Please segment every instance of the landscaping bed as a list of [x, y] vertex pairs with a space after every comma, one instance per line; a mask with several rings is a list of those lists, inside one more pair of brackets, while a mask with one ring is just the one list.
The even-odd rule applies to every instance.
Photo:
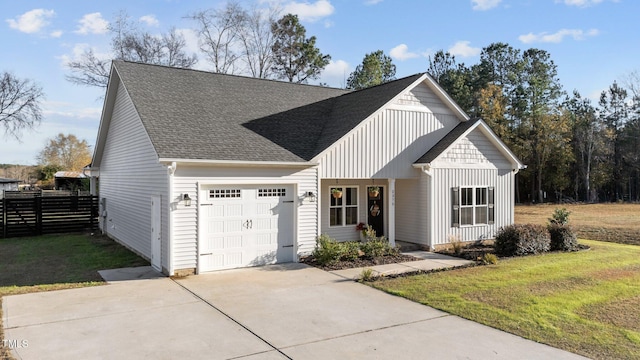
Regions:
[[312, 255], [301, 259], [301, 262], [321, 269], [327, 271], [339, 270], [352, 268], [369, 267], [380, 265], [414, 261], [421, 260], [421, 259], [413, 256], [401, 254], [389, 255], [370, 258], [359, 258], [352, 260], [338, 260], [334, 262], [323, 264], [319, 263]]

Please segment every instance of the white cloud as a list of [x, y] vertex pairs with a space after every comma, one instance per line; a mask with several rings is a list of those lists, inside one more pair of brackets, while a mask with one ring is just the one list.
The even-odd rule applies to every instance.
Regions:
[[102, 52], [98, 51], [95, 47], [91, 47], [89, 44], [83, 43], [75, 44], [71, 51], [71, 54], [66, 54], [56, 57], [61, 60], [61, 64], [64, 68], [70, 61], [77, 61], [81, 60], [81, 56], [83, 55], [85, 51], [91, 49], [96, 57], [101, 60], [108, 60], [112, 58], [111, 54], [107, 52]]
[[100, 118], [102, 110], [102, 107], [82, 107], [72, 103], [55, 101], [45, 101], [43, 104], [43, 114], [47, 116], [60, 116], [78, 119], [88, 119], [95, 120]]
[[556, 2], [561, 2], [569, 6], [586, 7], [596, 5], [602, 2], [604, 0], [556, 0]]
[[470, 41], [458, 41], [452, 46], [447, 51], [452, 55], [462, 57], [469, 57], [476, 56], [480, 54], [481, 50], [480, 48], [470, 46]]
[[390, 50], [390, 56], [394, 59], [401, 61], [408, 60], [406, 59], [416, 58], [420, 56], [419, 54], [411, 52], [408, 51], [408, 46], [405, 44], [400, 44]]
[[349, 75], [352, 71], [351, 67], [346, 61], [340, 60], [334, 61], [332, 60], [324, 69], [321, 75], [320, 82], [326, 83], [330, 86], [344, 88], [346, 85], [346, 81]]
[[60, 38], [62, 36], [63, 32], [62, 30], [56, 30], [52, 32], [49, 35], [53, 38]]
[[90, 34], [103, 34], [107, 32], [109, 23], [102, 16], [98, 11], [94, 13], [86, 14], [79, 21], [79, 25], [76, 33], [85, 35]]
[[49, 24], [48, 19], [52, 18], [55, 14], [54, 10], [34, 9], [23, 14], [19, 16], [14, 19], [8, 19], [6, 20], [10, 27], [11, 28], [26, 33], [36, 33]]
[[590, 37], [595, 36], [599, 34], [599, 30], [595, 29], [591, 29], [585, 32], [585, 31], [578, 29], [562, 29], [554, 33], [550, 34], [546, 32], [536, 34], [530, 33], [518, 36], [518, 39], [522, 42], [526, 44], [537, 42], [542, 43], [558, 43], [562, 42], [565, 37], [571, 37], [575, 40], [582, 40], [586, 37]]
[[385, 0], [365, 0], [364, 3], [364, 4], [369, 6], [370, 5], [375, 5], [382, 2], [383, 1]]
[[471, 0], [471, 1], [473, 5], [473, 10], [482, 11], [488, 10], [498, 6], [501, 1], [502, 0]]
[[313, 3], [305, 2], [297, 2], [293, 1], [286, 4], [283, 9], [283, 13], [289, 13], [297, 15], [303, 21], [308, 21], [313, 22], [325, 17], [329, 16], [333, 13], [335, 9], [329, 0], [319, 0]]
[[156, 15], [149, 14], [151, 15], [147, 15], [140, 17], [139, 21], [144, 23], [148, 26], [158, 27], [159, 25], [159, 20], [154, 16]]

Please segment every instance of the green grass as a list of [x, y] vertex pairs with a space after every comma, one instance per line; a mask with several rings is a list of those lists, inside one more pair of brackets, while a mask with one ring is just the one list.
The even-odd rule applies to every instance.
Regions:
[[8, 350], [1, 345], [1, 340], [4, 339], [2, 323], [2, 310], [1, 296], [11, 295], [100, 285], [105, 284], [97, 271], [107, 269], [150, 265], [147, 261], [139, 257], [124, 247], [105, 237], [99, 236], [75, 235], [54, 235], [46, 236], [5, 239], [0, 239], [0, 355], [0, 359], [11, 358]]
[[374, 287], [450, 313], [536, 341], [596, 359], [627, 359], [640, 358], [640, 263], [640, 247], [628, 245], [591, 241], [580, 241], [591, 246], [591, 250], [572, 253], [554, 253], [518, 258], [503, 259], [496, 265], [468, 268], [436, 273], [380, 280], [370, 283]]

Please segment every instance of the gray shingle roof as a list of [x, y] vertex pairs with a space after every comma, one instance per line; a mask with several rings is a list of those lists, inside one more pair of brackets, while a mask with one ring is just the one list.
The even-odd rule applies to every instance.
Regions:
[[114, 65], [138, 112], [160, 158], [253, 161], [304, 162], [311, 159], [381, 107], [421, 76], [416, 75], [367, 89], [353, 92], [332, 88], [294, 84], [276, 81], [119, 61], [114, 61]]
[[481, 121], [480, 117], [466, 121], [460, 123], [447, 134], [434, 146], [430, 149], [422, 156], [414, 163], [416, 164], [427, 164], [432, 162], [469, 129], [477, 123]]

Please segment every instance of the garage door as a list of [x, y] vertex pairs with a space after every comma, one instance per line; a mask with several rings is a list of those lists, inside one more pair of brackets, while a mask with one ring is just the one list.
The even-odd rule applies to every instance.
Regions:
[[294, 202], [293, 185], [269, 185], [267, 186], [220, 186], [207, 188], [202, 191], [201, 212], [201, 234], [199, 250], [200, 271], [209, 271], [294, 261]]

